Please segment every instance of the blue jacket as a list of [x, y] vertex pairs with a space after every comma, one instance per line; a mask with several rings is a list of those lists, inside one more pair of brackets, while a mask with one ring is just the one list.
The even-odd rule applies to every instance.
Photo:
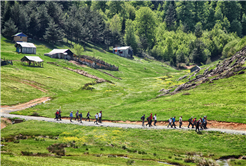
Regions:
[[70, 117], [73, 117], [73, 113], [70, 113]]
[[172, 118], [172, 122], [175, 122], [175, 118]]

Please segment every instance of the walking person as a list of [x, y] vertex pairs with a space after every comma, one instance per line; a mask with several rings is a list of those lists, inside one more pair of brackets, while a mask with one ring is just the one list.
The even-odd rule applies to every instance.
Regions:
[[101, 122], [102, 118], [102, 111], [100, 111], [99, 114], [99, 123], [102, 123], [102, 120]]
[[189, 122], [188, 127], [188, 129], [191, 124], [192, 128], [194, 128], [192, 121], [193, 117], [191, 115], [191, 118], [187, 121]]
[[73, 111], [71, 111], [70, 114], [70, 122], [72, 122], [73, 116]]
[[193, 124], [192, 128], [194, 128], [195, 125], [196, 127], [196, 116], [193, 120]]
[[58, 121], [59, 112], [58, 108], [55, 114], [55, 119]]
[[204, 119], [204, 129], [207, 129], [207, 116], [205, 116]]
[[96, 113], [95, 117], [96, 121], [93, 122], [96, 123], [98, 126], [98, 113]]
[[201, 118], [197, 120], [196, 123], [196, 130], [195, 130], [197, 133], [197, 129], [199, 133], [200, 129], [199, 131], [199, 126], [201, 122]]
[[154, 126], [156, 126], [157, 121], [157, 117], [155, 113], [154, 120]]
[[144, 127], [145, 113], [141, 118], [142, 122], [142, 126]]
[[182, 124], [182, 116], [180, 116], [179, 121], [179, 128], [181, 128]]
[[86, 122], [89, 118], [89, 123], [90, 121], [90, 116], [91, 116], [89, 112], [89, 110], [86, 116], [87, 118], [85, 120]]
[[75, 122], [77, 118], [79, 122], [79, 110], [77, 110], [75, 120]]
[[80, 121], [81, 124], [82, 122], [82, 111], [79, 115]]
[[58, 117], [60, 120], [61, 122], [61, 113], [62, 113], [61, 109], [59, 109], [59, 113]]
[[149, 125], [149, 127], [152, 126], [152, 121], [153, 117], [152, 116], [152, 112], [148, 118], [147, 117], [148, 124], [147, 122], [146, 126]]
[[170, 126], [172, 127], [173, 125], [175, 129], [176, 128], [175, 121], [176, 116], [175, 115], [172, 119], [172, 123], [174, 123]]
[[200, 124], [200, 129], [203, 130], [203, 120], [200, 116], [200, 123], [199, 126]]
[[168, 124], [167, 128], [169, 128], [170, 125], [172, 129], [172, 117], [170, 117], [169, 121], [168, 119], [169, 124]]

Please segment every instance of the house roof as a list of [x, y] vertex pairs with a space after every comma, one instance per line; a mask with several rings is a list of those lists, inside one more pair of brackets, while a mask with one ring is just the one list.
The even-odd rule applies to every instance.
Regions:
[[39, 62], [43, 62], [43, 61], [40, 57], [36, 56], [25, 56], [20, 60], [22, 61], [26, 61], [26, 60], [30, 61]]
[[50, 52], [45, 54], [47, 54], [50, 55], [60, 53], [66, 54], [66, 51], [70, 50], [68, 49], [54, 49]]
[[23, 33], [21, 32], [14, 35], [15, 36], [19, 36], [26, 37], [28, 36]]
[[112, 49], [114, 50], [126, 50], [132, 47], [128, 46], [124, 46], [126, 47], [118, 47]]
[[21, 45], [22, 47], [35, 48], [37, 47], [32, 43], [22, 42], [16, 42], [17, 45]]

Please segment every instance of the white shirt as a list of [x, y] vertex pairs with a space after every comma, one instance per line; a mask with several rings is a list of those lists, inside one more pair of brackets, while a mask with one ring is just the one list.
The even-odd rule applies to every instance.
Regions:
[[180, 122], [182, 122], [182, 118], [180, 116], [179, 121]]
[[101, 117], [101, 113], [99, 113], [99, 117]]
[[172, 121], [171, 117], [169, 120], [169, 123], [173, 122]]
[[96, 120], [98, 117], [97, 113], [95, 116]]
[[157, 120], [157, 118], [158, 117], [154, 116], [154, 120]]

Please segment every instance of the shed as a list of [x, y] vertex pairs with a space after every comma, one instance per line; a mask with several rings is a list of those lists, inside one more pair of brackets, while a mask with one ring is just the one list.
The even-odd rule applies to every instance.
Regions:
[[122, 57], [131, 58], [133, 58], [133, 51], [131, 47], [130, 46], [126, 46], [124, 47], [117, 47], [113, 48], [113, 53], [118, 55]]
[[16, 42], [27, 42], [27, 35], [23, 34], [25, 33], [19, 32], [21, 33], [18, 33], [12, 36], [14, 36], [14, 39], [12, 39]]
[[16, 52], [21, 53], [32, 54], [36, 54], [36, 47], [33, 43], [21, 42], [16, 42], [15, 46], [16, 48]]
[[190, 73], [191, 73], [197, 70], [198, 68], [200, 71], [201, 68], [197, 65], [195, 66], [190, 69]]
[[37, 66], [43, 67], [43, 61], [40, 57], [36, 56], [25, 56], [21, 59], [22, 65]]
[[71, 50], [67, 49], [54, 49], [50, 52], [45, 54], [43, 54], [52, 58], [64, 59], [71, 60], [73, 59], [74, 54]]

